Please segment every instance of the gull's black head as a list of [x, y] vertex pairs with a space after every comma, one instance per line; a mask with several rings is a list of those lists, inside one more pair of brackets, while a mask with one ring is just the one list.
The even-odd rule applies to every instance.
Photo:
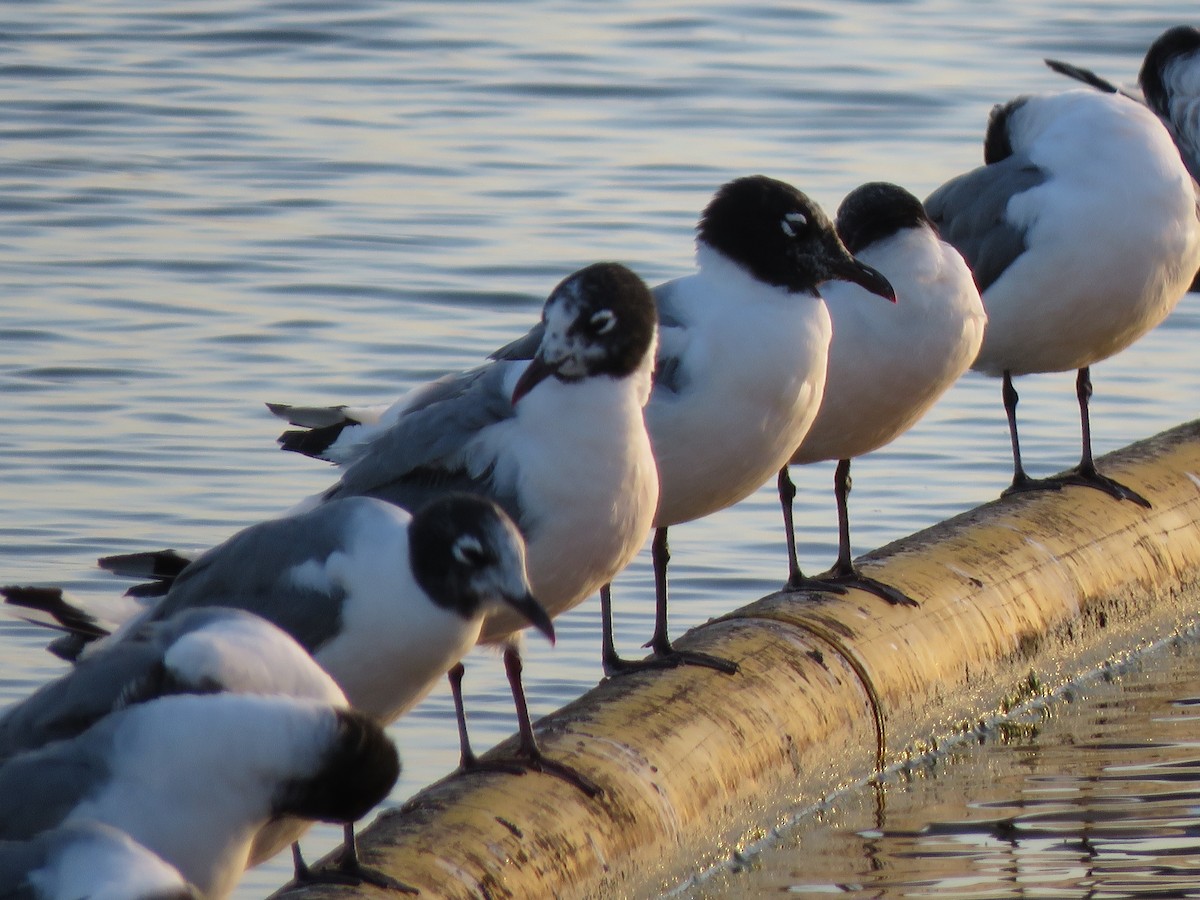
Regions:
[[542, 319], [546, 329], [536, 355], [514, 389], [513, 400], [514, 405], [541, 381], [552, 375], [561, 381], [572, 382], [599, 375], [622, 378], [635, 372], [643, 363], [655, 342], [657, 314], [653, 298], [643, 281], [629, 269], [617, 263], [597, 263], [580, 270], [562, 281], [551, 293], [544, 306]]
[[1190, 26], [1177, 26], [1167, 30], [1154, 41], [1148, 50], [1139, 73], [1138, 79], [1148, 106], [1162, 118], [1170, 118], [1170, 96], [1164, 77], [1166, 69], [1174, 62], [1200, 49], [1200, 29]]
[[318, 769], [308, 777], [294, 779], [282, 785], [274, 804], [274, 813], [327, 822], [348, 823], [360, 819], [387, 796], [397, 780], [400, 770], [400, 760], [395, 746], [379, 725], [362, 713], [350, 710], [330, 710], [337, 718], [333, 739], [323, 755]]
[[468, 621], [505, 606], [514, 608], [554, 642], [554, 632], [549, 616], [532, 596], [526, 573], [524, 541], [512, 519], [494, 502], [481, 496], [463, 493], [452, 493], [433, 501], [415, 514], [409, 528], [409, 549], [414, 578], [435, 605], [454, 611]]
[[927, 226], [933, 227], [920, 201], [908, 191], [897, 185], [884, 182], [871, 182], [856, 188], [843, 199], [836, 216], [836, 229], [845, 246], [853, 254], [861, 253], [864, 249], [905, 229]]
[[880, 274], [853, 259], [839, 238], [830, 219], [817, 204], [791, 185], [760, 175], [738, 178], [721, 187], [702, 214], [698, 227], [698, 236], [700, 240], [743, 268], [759, 281], [796, 293], [817, 294], [820, 283], [835, 279], [852, 281], [875, 293], [894, 299], [890, 286]]

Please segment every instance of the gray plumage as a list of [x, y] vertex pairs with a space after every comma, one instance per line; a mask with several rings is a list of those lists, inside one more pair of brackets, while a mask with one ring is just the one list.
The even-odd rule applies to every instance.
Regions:
[[415, 394], [400, 423], [384, 431], [372, 442], [370, 450], [345, 469], [341, 480], [323, 495], [324, 499], [361, 495], [376, 497], [413, 511], [453, 490], [489, 496], [527, 533], [530, 522], [524, 521], [515, 486], [503, 478], [490, 466], [482, 472], [470, 472], [462, 449], [480, 430], [514, 416], [511, 392], [504, 389], [507, 367], [493, 363], [443, 377], [429, 384]]
[[49, 682], [7, 711], [0, 721], [0, 759], [59, 740], [75, 736], [107, 714], [126, 704], [123, 698], [145, 692], [155, 680], [161, 684], [166, 675], [162, 667], [162, 648], [157, 641], [134, 639], [113, 648], [112, 652], [81, 660], [66, 676]]
[[331, 556], [344, 551], [347, 531], [355, 510], [351, 504], [328, 504], [324, 508], [261, 523], [240, 532], [218, 546], [202, 554], [181, 572], [151, 616], [163, 620], [180, 610], [212, 604], [217, 597], [222, 605], [251, 610], [284, 630], [312, 654], [340, 631], [341, 606], [345, 599], [344, 589], [335, 583], [323, 588], [289, 577], [292, 572], [314, 560], [322, 564]]
[[[184, 610], [165, 621], [145, 621], [125, 635], [125, 639], [111, 643], [98, 652], [85, 656], [70, 670], [7, 709], [0, 718], [0, 761], [58, 740], [74, 737], [112, 712], [162, 696], [183, 693], [206, 693], [245, 686], [222, 684], [219, 674], [184, 672], [168, 659], [168, 655], [181, 641], [212, 625], [218, 627], [241, 620], [274, 632], [269, 625], [247, 611], [210, 607]], [[250, 632], [257, 641], [269, 637], [257, 630]], [[327, 693], [314, 694], [319, 699], [334, 699]], [[186, 665], [195, 663], [194, 657], [179, 661]], [[242, 672], [230, 673], [238, 679]]]
[[994, 163], [977, 168], [945, 183], [925, 200], [926, 210], [942, 236], [960, 252], [972, 268], [979, 291], [985, 291], [1027, 248], [1025, 229], [1016, 227], [1006, 219], [1006, 211], [1011, 198], [1045, 182], [1048, 176], [1024, 154], [1016, 153]]
[[103, 788], [112, 773], [110, 762], [114, 753], [113, 733], [120, 721], [115, 716], [102, 721], [87, 732], [88, 740], [75, 739], [55, 742], [32, 752], [20, 754], [0, 765], [0, 840], [25, 840], [56, 826], [84, 799]]

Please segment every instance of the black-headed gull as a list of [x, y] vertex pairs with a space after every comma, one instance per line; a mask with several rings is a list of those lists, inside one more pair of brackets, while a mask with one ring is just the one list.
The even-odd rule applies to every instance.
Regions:
[[117, 828], [176, 868], [206, 897], [224, 897], [231, 891], [245, 867], [255, 834], [273, 818], [284, 816], [343, 823], [360, 819], [388, 794], [400, 771], [395, 746], [369, 716], [309, 700], [221, 693], [164, 697], [112, 713], [79, 735], [15, 756], [0, 765], [0, 840], [28, 840], [43, 831], [80, 820], [96, 821]]
[[[420, 386], [366, 423], [345, 420], [283, 435], [283, 447], [341, 461], [345, 466], [341, 480], [316, 500], [321, 503], [352, 495], [370, 495], [408, 508], [450, 489], [474, 490], [496, 500], [516, 520], [528, 547], [528, 571], [534, 594], [553, 617], [573, 607], [609, 581], [632, 560], [648, 535], [658, 501], [658, 477], [642, 413], [650, 392], [657, 333], [654, 303], [643, 281], [619, 263], [597, 263], [570, 276], [555, 287], [545, 303], [538, 335], [525, 358], [496, 361]], [[524, 706], [519, 649], [508, 639], [526, 622], [503, 612], [489, 616], [479, 640], [485, 643], [506, 642], [504, 661], [518, 711], [521, 759], [575, 781], [591, 793], [596, 786], [541, 756]], [[310, 423], [312, 411], [273, 405], [273, 411], [300, 424]], [[475, 759], [464, 743], [463, 760], [469, 767]]]
[[[168, 568], [153, 568], [163, 560], [150, 553], [102, 560], [102, 564], [124, 574], [157, 571], [161, 580], [154, 586], [166, 593], [138, 617], [122, 625], [89, 619], [86, 612], [57, 594], [43, 607], [60, 617], [63, 627], [86, 628], [89, 636], [117, 627], [116, 633], [83, 656], [81, 665], [121, 667], [138, 658], [138, 647], [124, 648], [116, 663], [92, 658], [141, 641], [144, 633], [172, 635], [178, 616], [214, 604], [248, 610], [277, 625], [309, 651], [354, 706], [386, 725], [416, 705], [474, 645], [488, 613], [510, 607], [553, 639], [550, 618], [531, 595], [525, 572], [523, 541], [513, 522], [495, 503], [474, 495], [450, 493], [426, 505], [414, 515], [384, 500], [353, 496], [248, 527], [189, 563], [183, 557], [170, 556]], [[294, 827], [276, 829], [257, 844], [252, 860], [265, 859], [300, 834]], [[34, 605], [52, 588], [0, 588], [10, 603]], [[373, 878], [375, 874], [358, 867], [351, 825], [340, 867], [343, 872]], [[272, 676], [283, 679], [283, 664], [270, 666]], [[297, 855], [298, 874], [307, 874]], [[87, 678], [71, 683], [88, 686]]]
[[[749, 496], [781, 468], [812, 423], [823, 392], [831, 325], [819, 286], [833, 280], [848, 280], [890, 300], [895, 297], [885, 278], [847, 252], [822, 208], [792, 185], [760, 175], [738, 178], [720, 187], [698, 220], [696, 248], [697, 272], [660, 285], [654, 293], [660, 321], [660, 343], [653, 391], [646, 409], [646, 422], [660, 473], [661, 495], [652, 547], [656, 589], [656, 625], [649, 645], [654, 657], [641, 663], [622, 660], [616, 653], [611, 634], [611, 599], [607, 586], [601, 595], [605, 621], [603, 659], [606, 673], [613, 674], [650, 665], [699, 664], [733, 672], [737, 665], [708, 655], [676, 651], [669, 639], [667, 625], [667, 527], [713, 513]], [[497, 352], [502, 359], [528, 355], [537, 331]]]
[[[955, 245], [971, 265], [988, 314], [988, 327], [974, 369], [1002, 380], [1015, 472], [1008, 492], [1080, 484], [1147, 506], [1146, 498], [1096, 471], [1092, 454], [1088, 403], [1091, 393], [1090, 367], [1127, 346], [1165, 319], [1185, 292], [1200, 264], [1200, 227], [1192, 181], [1166, 128], [1146, 107], [1122, 95], [1083, 89], [1022, 97], [993, 108], [984, 145], [985, 165], [945, 183], [926, 200], [926, 208], [945, 239]], [[1047, 479], [1030, 479], [1022, 465], [1016, 419], [1017, 394], [1011, 381], [1016, 375], [1076, 370], [1076, 394], [1081, 414], [1082, 450], [1080, 464], [1066, 474]]]
[[839, 551], [835, 566], [821, 576], [803, 577], [797, 560], [792, 515], [795, 490], [785, 466], [778, 473], [789, 558], [788, 589], [839, 590], [848, 586], [863, 588], [895, 603], [913, 604], [905, 594], [859, 572], [852, 564], [847, 503], [851, 459], [879, 449], [910, 429], [969, 367], [982, 343], [986, 316], [972, 273], [956, 249], [940, 239], [918, 198], [895, 184], [875, 182], [860, 186], [845, 197], [837, 212], [836, 227], [846, 247], [859, 259], [880, 271], [896, 290], [897, 304], [872, 304], [858, 285], [833, 281], [823, 287], [833, 325], [825, 392], [817, 417], [790, 461], [797, 465], [836, 459], [835, 491], [839, 523]]

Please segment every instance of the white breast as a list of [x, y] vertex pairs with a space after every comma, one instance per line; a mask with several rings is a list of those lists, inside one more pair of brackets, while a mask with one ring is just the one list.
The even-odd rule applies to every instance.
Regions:
[[[642, 371], [622, 380], [599, 376], [568, 384], [548, 378], [519, 402], [516, 417], [492, 430], [487, 439], [497, 441], [497, 478], [516, 485], [521, 497], [523, 531], [527, 542], [527, 567], [533, 594], [554, 617], [596, 592], [630, 562], [648, 537], [658, 499], [658, 476], [641, 412], [649, 377], [649, 361]], [[481, 641], [496, 642], [529, 622], [507, 609], [488, 617]]]
[[825, 383], [831, 323], [824, 301], [806, 294], [791, 294], [763, 285], [729, 262], [706, 260], [701, 273], [676, 283], [672, 297], [681, 315], [687, 315], [686, 334], [672, 341], [682, 348], [680, 393], [656, 389], [645, 412], [662, 479], [662, 498], [655, 525], [662, 526], [696, 519], [742, 500], [763, 484], [785, 463], [814, 420]]
[[858, 258], [885, 274], [897, 292], [897, 303], [890, 303], [853, 284], [831, 281], [823, 290], [834, 325], [825, 395], [815, 422], [791, 461], [798, 464], [856, 457], [883, 446], [910, 428], [973, 362], [982, 341], [986, 316], [971, 274], [960, 254], [926, 227], [906, 229], [865, 249]]
[[409, 521], [408, 513], [382, 502], [362, 509], [347, 542], [347, 552], [332, 555], [323, 566], [323, 577], [345, 592], [339, 635], [316, 650], [315, 659], [337, 682], [353, 706], [383, 724], [393, 721], [425, 697], [450, 667], [457, 663], [475, 642], [481, 620], [468, 621], [456, 613], [433, 604], [412, 577], [406, 528], [397, 525]]

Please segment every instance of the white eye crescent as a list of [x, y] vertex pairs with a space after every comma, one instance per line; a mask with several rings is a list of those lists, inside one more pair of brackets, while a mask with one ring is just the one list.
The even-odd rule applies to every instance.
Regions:
[[606, 334], [612, 330], [617, 324], [617, 316], [610, 310], [601, 310], [593, 315], [589, 322], [593, 334], [598, 336]]
[[484, 556], [482, 545], [478, 539], [471, 535], [462, 535], [453, 543], [452, 554], [457, 561], [465, 565], [476, 566], [481, 562]]
[[785, 215], [780, 224], [783, 231], [789, 237], [795, 237], [797, 231], [796, 226], [804, 226], [808, 224], [808, 219], [804, 214], [797, 212], [793, 212]]

